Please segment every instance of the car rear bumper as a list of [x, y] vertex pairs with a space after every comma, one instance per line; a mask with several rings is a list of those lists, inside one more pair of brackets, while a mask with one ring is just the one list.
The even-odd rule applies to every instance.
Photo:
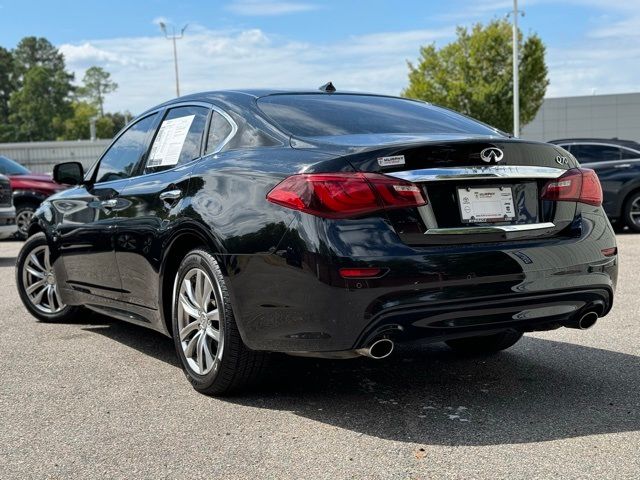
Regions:
[[[399, 341], [417, 340], [438, 341], [513, 328], [524, 331], [545, 330], [559, 327], [590, 309], [596, 309], [601, 316], [607, 314], [612, 305], [617, 275], [617, 255], [605, 256], [601, 250], [615, 247], [615, 237], [608, 223], [600, 216], [595, 223], [586, 219], [581, 237], [468, 245], [447, 245], [413, 250], [412, 255], [344, 257], [308, 254], [297, 262], [286, 253], [234, 257], [234, 265], [227, 265], [232, 301], [243, 340], [252, 349], [291, 352], [333, 352], [363, 347], [374, 338], [384, 335]], [[386, 273], [380, 278], [369, 280], [344, 280], [338, 274], [338, 268], [368, 266], [382, 268]]]
[[12, 207], [4, 207], [0, 208], [0, 239], [5, 239], [10, 237], [17, 232], [17, 226], [15, 222], [15, 209], [12, 205]]

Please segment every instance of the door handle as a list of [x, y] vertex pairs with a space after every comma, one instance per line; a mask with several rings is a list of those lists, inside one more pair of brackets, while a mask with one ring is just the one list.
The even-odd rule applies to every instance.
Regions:
[[171, 206], [177, 202], [182, 196], [182, 191], [178, 189], [174, 189], [176, 190], [171, 190], [163, 192], [159, 195], [160, 199], [164, 202], [170, 206]]
[[614, 168], [631, 168], [631, 164], [617, 164], [619, 165], [615, 165]]

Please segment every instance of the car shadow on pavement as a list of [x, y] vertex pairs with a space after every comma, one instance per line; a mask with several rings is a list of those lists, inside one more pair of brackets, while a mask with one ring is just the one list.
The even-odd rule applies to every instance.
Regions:
[[[276, 355], [258, 387], [243, 395], [223, 399], [231, 403], [265, 409], [288, 411], [330, 426], [351, 430], [360, 434], [399, 441], [443, 445], [492, 445], [537, 442], [590, 435], [640, 430], [640, 357], [632, 355], [568, 343], [526, 337], [512, 350], [488, 357], [460, 357], [443, 346], [401, 346], [389, 359], [374, 361], [366, 358], [340, 361], [307, 359]], [[177, 367], [178, 362], [170, 339], [134, 326], [107, 320], [108, 326], [86, 328], [92, 332], [99, 333]]]

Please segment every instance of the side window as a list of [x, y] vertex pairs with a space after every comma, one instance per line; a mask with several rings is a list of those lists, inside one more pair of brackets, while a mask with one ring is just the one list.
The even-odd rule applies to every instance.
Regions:
[[594, 145], [584, 144], [582, 145], [573, 145], [571, 152], [579, 161], [584, 163], [605, 161], [620, 160], [621, 156], [620, 148], [608, 145]]
[[152, 114], [138, 121], [122, 134], [103, 156], [98, 167], [96, 178], [96, 183], [104, 182], [128, 178], [133, 175], [141, 158], [146, 153], [147, 139], [150, 130], [154, 124], [157, 114]]
[[200, 157], [201, 144], [209, 110], [208, 108], [195, 106], [184, 106], [170, 109], [164, 118], [156, 135], [146, 164], [145, 173], [151, 173], [172, 168], [177, 165], [187, 163]]
[[207, 155], [217, 150], [222, 142], [230, 135], [233, 130], [232, 126], [226, 118], [220, 113], [214, 110], [212, 114], [208, 135], [205, 153]]
[[630, 159], [640, 159], [640, 153], [625, 149], [621, 149], [621, 159], [625, 160]]

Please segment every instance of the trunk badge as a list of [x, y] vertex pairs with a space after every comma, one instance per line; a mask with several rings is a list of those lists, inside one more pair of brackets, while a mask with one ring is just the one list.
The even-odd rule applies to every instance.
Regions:
[[481, 160], [487, 163], [496, 162], [500, 162], [503, 158], [504, 154], [502, 150], [496, 147], [490, 147], [485, 149], [480, 152], [480, 156]]

